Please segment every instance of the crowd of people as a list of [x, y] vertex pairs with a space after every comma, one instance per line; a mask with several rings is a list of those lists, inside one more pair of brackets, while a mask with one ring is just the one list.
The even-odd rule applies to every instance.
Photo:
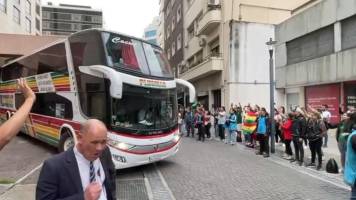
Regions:
[[[329, 129], [336, 129], [336, 139], [340, 153], [342, 169], [345, 168], [346, 143], [348, 137], [356, 127], [356, 113], [354, 108], [350, 108], [345, 112], [341, 114], [342, 117], [340, 123], [332, 123], [331, 119], [331, 115], [327, 105], [323, 105], [318, 109], [308, 105], [306, 109], [302, 107], [294, 107], [288, 114], [282, 105], [274, 110], [275, 140], [276, 143], [285, 146], [283, 158], [295, 162], [301, 166], [315, 167], [318, 170], [322, 169], [323, 153], [322, 147], [327, 148], [329, 133]], [[243, 142], [246, 146], [256, 150], [256, 154], [265, 157], [270, 157], [269, 143], [270, 145], [272, 120], [266, 109], [257, 105], [252, 106], [249, 104], [245, 106], [231, 104], [228, 113], [224, 107], [215, 108], [211, 112], [199, 104], [194, 107], [180, 108], [179, 113], [179, 123], [180, 131], [188, 137], [193, 137], [196, 132], [198, 135], [197, 140], [204, 142], [206, 138], [211, 139], [215, 137], [228, 144], [234, 145], [238, 142]], [[304, 150], [306, 146], [309, 146], [311, 157], [310, 163], [306, 163]]]

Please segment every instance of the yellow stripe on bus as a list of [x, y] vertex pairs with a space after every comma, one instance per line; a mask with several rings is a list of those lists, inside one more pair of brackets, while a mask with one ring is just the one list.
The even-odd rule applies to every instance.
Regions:
[[37, 130], [43, 133], [47, 133], [46, 134], [51, 136], [55, 138], [59, 138], [59, 134], [58, 130], [50, 127], [37, 124], [34, 127], [37, 132]]

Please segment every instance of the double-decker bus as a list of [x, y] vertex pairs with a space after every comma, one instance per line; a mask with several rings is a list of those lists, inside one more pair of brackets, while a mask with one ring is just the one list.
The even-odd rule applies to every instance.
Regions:
[[188, 88], [190, 99], [193, 103], [195, 96], [195, 90], [192, 84], [186, 81], [174, 78], [170, 67], [161, 48], [140, 39], [117, 33], [98, 29], [90, 29], [73, 34], [62, 40], [49, 45], [29, 55], [21, 57], [8, 63], [1, 68], [0, 97], [0, 118], [2, 122], [10, 118], [13, 113], [24, 101], [23, 96], [16, 91], [16, 79], [24, 76], [29, 85], [36, 94], [36, 101], [23, 127], [22, 132], [56, 147], [61, 151], [65, 151], [76, 143], [76, 135], [80, 129], [80, 123], [90, 118], [95, 118], [104, 122], [108, 128], [108, 145], [111, 149], [113, 160], [117, 169], [136, 166], [161, 160], [173, 155], [178, 151], [181, 137], [178, 131], [177, 114], [177, 84]]

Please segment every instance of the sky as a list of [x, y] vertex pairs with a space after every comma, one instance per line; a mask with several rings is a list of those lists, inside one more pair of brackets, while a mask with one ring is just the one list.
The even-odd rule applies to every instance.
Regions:
[[51, 2], [55, 5], [59, 5], [59, 3], [67, 4], [80, 5], [85, 5], [90, 6], [95, 9], [99, 9], [103, 11], [103, 20], [105, 29], [115, 31], [137, 37], [142, 38], [144, 32], [144, 28], [149, 25], [152, 21], [154, 17], [159, 15], [159, 0], [42, 0], [42, 5], [47, 5], [47, 2]]

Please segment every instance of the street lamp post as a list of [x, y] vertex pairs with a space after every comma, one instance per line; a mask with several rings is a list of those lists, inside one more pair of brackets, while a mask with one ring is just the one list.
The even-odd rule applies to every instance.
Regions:
[[276, 41], [273, 41], [271, 37], [268, 42], [266, 42], [267, 47], [268, 45], [269, 53], [269, 64], [270, 82], [270, 110], [271, 128], [271, 153], [275, 153], [275, 133], [276, 135], [274, 116], [274, 76], [273, 57], [273, 48], [276, 43]]

